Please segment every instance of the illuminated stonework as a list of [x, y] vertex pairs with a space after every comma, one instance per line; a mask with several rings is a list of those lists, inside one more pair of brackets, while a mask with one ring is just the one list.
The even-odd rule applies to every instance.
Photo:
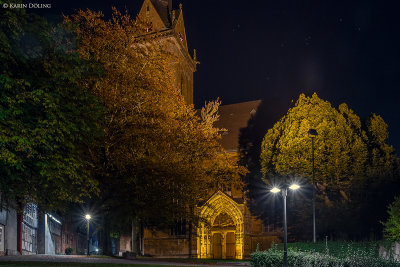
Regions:
[[244, 205], [236, 203], [235, 201], [225, 194], [218, 190], [201, 208], [200, 213], [201, 222], [197, 230], [197, 252], [198, 258], [202, 258], [243, 259], [244, 245], [244, 218], [243, 220]]

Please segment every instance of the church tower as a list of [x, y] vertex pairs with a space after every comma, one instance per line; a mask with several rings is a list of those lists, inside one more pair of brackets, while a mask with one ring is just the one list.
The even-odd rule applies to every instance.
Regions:
[[167, 49], [176, 59], [170, 66], [174, 77], [173, 78], [176, 86], [181, 92], [188, 104], [193, 104], [193, 75], [196, 70], [196, 66], [198, 63], [195, 50], [193, 56], [189, 53], [188, 48], [182, 10], [182, 4], [179, 5], [179, 9], [173, 11], [172, 4], [172, 0], [144, 0], [143, 4], [139, 13], [138, 18], [145, 23], [145, 33], [138, 38], [144, 40], [156, 39], [166, 45]]
[[[209, 198], [198, 204], [193, 210], [200, 219], [197, 224], [188, 224], [186, 220], [181, 220], [170, 227], [160, 228], [148, 226], [142, 230], [139, 245], [140, 250], [143, 256], [145, 247], [147, 254], [159, 257], [189, 257], [211, 259], [241, 259], [248, 258], [252, 252], [259, 248], [263, 250], [270, 248], [272, 243], [280, 242], [281, 231], [273, 225], [268, 225], [252, 214], [247, 204], [247, 199], [242, 188], [231, 188], [209, 190]], [[173, 56], [167, 66], [167, 73], [171, 72], [177, 88], [179, 88], [188, 104], [193, 104], [193, 75], [196, 70], [197, 63], [195, 50], [192, 56], [188, 50], [181, 4], [178, 10], [172, 10], [172, 0], [145, 0], [137, 17], [144, 27], [140, 36], [136, 36], [138, 45], [142, 47], [152, 47], [161, 44], [163, 49]], [[240, 159], [240, 149], [239, 144], [241, 131], [249, 126], [249, 122], [257, 111], [262, 101], [252, 101], [222, 106], [219, 111], [221, 117], [216, 127], [227, 129], [226, 134], [222, 136], [221, 145], [232, 159]], [[120, 236], [119, 252], [132, 251], [132, 234]]]

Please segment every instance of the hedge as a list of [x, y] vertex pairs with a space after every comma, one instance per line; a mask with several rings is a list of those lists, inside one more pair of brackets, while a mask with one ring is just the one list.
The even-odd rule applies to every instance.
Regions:
[[[304, 242], [288, 243], [288, 250], [296, 251], [317, 252], [324, 254], [328, 254], [332, 256], [342, 258], [347, 257], [351, 257], [356, 254], [360, 256], [361, 253], [362, 256], [375, 257], [379, 257], [379, 250], [382, 246], [384, 248], [392, 254], [394, 242], [381, 240], [383, 241], [363, 242], [341, 241], [319, 242], [314, 243], [312, 242]], [[277, 248], [283, 249], [283, 244], [279, 244]]]
[[[321, 253], [315, 252], [292, 251], [288, 251], [288, 265], [291, 267], [309, 267], [307, 266], [335, 267], [400, 267], [400, 263], [392, 261], [388, 261], [378, 257], [370, 257], [354, 255], [349, 257], [340, 258]], [[283, 264], [283, 251], [275, 249], [271, 249], [267, 251], [255, 252], [250, 255], [250, 262], [252, 267], [281, 267]]]

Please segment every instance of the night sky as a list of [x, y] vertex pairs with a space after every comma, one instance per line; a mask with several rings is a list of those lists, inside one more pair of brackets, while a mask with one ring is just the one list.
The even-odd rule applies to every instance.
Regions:
[[[184, 16], [190, 49], [197, 48], [200, 64], [195, 75], [195, 104], [198, 109], [205, 101], [220, 98], [224, 104], [260, 99], [276, 99], [283, 103], [281, 112], [284, 113], [292, 100], [296, 100], [300, 93], [311, 94], [316, 91], [320, 97], [336, 106], [345, 101], [362, 119], [372, 113], [380, 114], [389, 125], [390, 142], [398, 151], [400, 147], [400, 98], [400, 40], [399, 1], [273, 1], [205, 0], [182, 0]], [[52, 19], [57, 19], [61, 13], [71, 14], [75, 8], [101, 10], [108, 16], [111, 12], [111, 5], [123, 10], [127, 8], [131, 15], [137, 15], [143, 0], [95, 0], [47, 1], [39, 1], [52, 4], [52, 8], [41, 12]], [[179, 2], [174, 2], [174, 8], [178, 7]]]

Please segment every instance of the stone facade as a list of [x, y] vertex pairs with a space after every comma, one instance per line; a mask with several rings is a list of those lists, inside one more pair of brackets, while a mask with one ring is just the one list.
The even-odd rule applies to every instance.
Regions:
[[[86, 238], [84, 236], [82, 237], [78, 234], [75, 226], [72, 220], [72, 216], [71, 215], [67, 215], [62, 222], [61, 234], [60, 247], [59, 253], [65, 253], [66, 248], [72, 248], [74, 254], [83, 254], [85, 248], [81, 248], [79, 247], [79, 243], [85, 243]], [[82, 240], [83, 238], [83, 242], [79, 242], [79, 240], [80, 236]]]
[[[249, 210], [243, 197], [237, 197], [238, 191], [235, 196], [231, 191], [222, 192], [218, 190], [210, 196], [207, 202], [197, 208], [197, 213], [203, 220], [199, 225], [194, 227], [190, 238], [188, 225], [184, 225], [185, 229], [184, 233], [174, 233], [169, 229], [158, 229], [152, 228], [144, 229], [144, 245], [143, 254], [152, 256], [169, 258], [178, 257], [210, 258], [221, 259], [239, 259], [248, 258], [251, 252], [255, 251], [258, 244], [260, 250], [271, 248], [272, 243], [276, 243], [280, 242], [280, 229], [274, 229], [273, 226], [267, 226], [260, 220], [253, 216]], [[119, 242], [120, 248], [120, 252], [131, 251], [131, 235], [122, 235]], [[137, 251], [140, 251], [139, 246]]]
[[152, 45], [154, 41], [161, 45], [172, 57], [169, 67], [170, 72], [176, 86], [182, 93], [187, 103], [193, 104], [193, 74], [196, 70], [197, 63], [195, 50], [193, 56], [189, 53], [187, 44], [185, 27], [184, 24], [182, 6], [177, 10], [172, 10], [172, 5], [171, 1], [155, 0], [145, 0], [138, 15], [138, 19], [144, 23], [145, 27], [143, 34], [137, 37], [137, 41], [138, 45]]

